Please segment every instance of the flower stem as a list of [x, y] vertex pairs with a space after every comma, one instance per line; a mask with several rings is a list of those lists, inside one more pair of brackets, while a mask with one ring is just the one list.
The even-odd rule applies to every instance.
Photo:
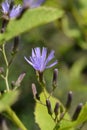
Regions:
[[5, 80], [7, 91], [9, 91], [9, 86], [8, 79], [9, 69], [9, 65], [6, 54], [5, 49], [5, 44], [3, 44], [2, 47], [2, 51], [6, 65], [6, 74], [4, 78]]
[[8, 67], [8, 62], [5, 51], [5, 44], [2, 45], [2, 50], [5, 62], [6, 62], [6, 66]]
[[13, 122], [18, 126], [19, 129], [20, 127], [20, 130], [27, 130], [27, 129], [20, 120], [14, 111], [8, 106], [6, 110], [6, 111], [10, 117]]
[[45, 81], [43, 76], [43, 72], [41, 73], [37, 71], [36, 70], [36, 74], [38, 82], [42, 88], [42, 90], [46, 99], [47, 99], [46, 92], [45, 87], [46, 89], [46, 86]]

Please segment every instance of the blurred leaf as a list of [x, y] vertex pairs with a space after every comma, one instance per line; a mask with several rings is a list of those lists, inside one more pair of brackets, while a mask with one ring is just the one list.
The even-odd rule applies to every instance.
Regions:
[[22, 33], [23, 33], [37, 26], [51, 22], [61, 17], [62, 17], [63, 13], [63, 11], [59, 9], [53, 8], [40, 7], [40, 8], [31, 9], [27, 11], [26, 12], [21, 19], [17, 20], [11, 20], [8, 25], [5, 33], [4, 34], [0, 34], [0, 42], [1, 40], [0, 44], [2, 44], [3, 40], [7, 41], [16, 36], [21, 34]]
[[84, 40], [80, 38], [78, 44], [82, 49], [87, 50], [87, 40]]
[[23, 1], [21, 0], [15, 0], [15, 2], [14, 0], [15, 4], [20, 4], [21, 2], [21, 5]]
[[10, 91], [8, 92], [7, 92], [2, 95], [1, 94], [0, 101], [0, 112], [4, 111], [5, 109], [6, 111], [7, 106], [10, 106], [15, 103], [18, 98], [19, 94], [19, 91]]
[[86, 9], [80, 10], [81, 15], [82, 19], [82, 23], [83, 25], [87, 25], [87, 7]]
[[87, 8], [87, 0], [79, 0], [79, 2], [82, 8]]
[[60, 5], [58, 0], [51, 0], [53, 1], [49, 0], [46, 0], [44, 3], [44, 5], [52, 7], [57, 7], [57, 9]]
[[83, 69], [87, 63], [86, 59], [87, 59], [86, 57], [80, 57], [73, 65], [71, 69], [70, 70], [70, 75], [72, 79], [75, 78], [73, 79], [80, 77], [81, 75], [81, 73]]
[[74, 37], [75, 38], [80, 37], [80, 31], [78, 29], [78, 27], [77, 29], [74, 25], [72, 29], [70, 26], [70, 22], [68, 16], [65, 16], [62, 20], [63, 30], [65, 34], [69, 37]]
[[[66, 113], [64, 117], [64, 118], [65, 119], [60, 122], [56, 124], [48, 113], [46, 106], [42, 105], [38, 103], [36, 103], [35, 112], [34, 111], [35, 116], [36, 124], [37, 122], [41, 130], [47, 130], [45, 129], [54, 130], [73, 130], [72, 126], [73, 128], [73, 123], [72, 123], [69, 121], [70, 119], [69, 115]], [[52, 106], [52, 108], [53, 110], [56, 102], [60, 102], [59, 100], [53, 97], [50, 97], [51, 104]], [[41, 101], [44, 102], [44, 105], [46, 101], [44, 100], [46, 100], [42, 92], [40, 95], [40, 97]], [[45, 94], [48, 95], [48, 93]], [[61, 103], [59, 104], [63, 105]]]

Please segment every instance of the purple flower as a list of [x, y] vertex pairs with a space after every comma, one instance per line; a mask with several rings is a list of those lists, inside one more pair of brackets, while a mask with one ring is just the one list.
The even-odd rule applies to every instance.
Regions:
[[39, 47], [35, 47], [37, 48], [32, 49], [32, 56], [28, 57], [30, 58], [28, 59], [25, 57], [24, 57], [27, 62], [36, 70], [40, 72], [43, 72], [45, 69], [50, 68], [55, 65], [57, 64], [57, 60], [54, 62], [49, 64], [49, 63], [54, 57], [54, 53], [53, 49], [47, 57], [47, 50], [44, 46], [42, 49], [42, 53]]
[[41, 5], [44, 1], [45, 0], [24, 0], [24, 4], [25, 6], [29, 6], [29, 8], [35, 8]]
[[10, 6], [10, 3], [9, 5], [8, 0], [7, 0], [1, 4], [2, 8], [2, 12], [5, 14], [8, 14]]
[[15, 17], [19, 16], [20, 13], [22, 8], [21, 7], [20, 5], [16, 6], [13, 6], [12, 10], [10, 12], [9, 17], [12, 18], [17, 18]]
[[7, 17], [11, 19], [15, 18], [20, 14], [21, 10], [22, 7], [20, 5], [16, 6], [15, 5], [11, 8], [13, 9], [10, 9], [10, 2], [9, 4], [8, 0], [7, 0], [1, 4], [2, 8], [2, 10], [3, 14], [9, 16]]

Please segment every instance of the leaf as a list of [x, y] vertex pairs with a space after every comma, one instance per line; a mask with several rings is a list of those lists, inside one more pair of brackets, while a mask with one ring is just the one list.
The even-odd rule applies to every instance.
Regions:
[[62, 20], [63, 30], [65, 34], [69, 37], [71, 37], [75, 38], [80, 37], [80, 31], [78, 30], [79, 29], [73, 26], [73, 29], [70, 25], [71, 22], [67, 15], [65, 16], [64, 16]]
[[19, 91], [10, 91], [8, 92], [7, 92], [0, 96], [0, 112], [1, 112], [5, 110], [6, 110], [7, 106], [10, 106], [15, 103], [18, 98], [19, 94]]
[[[70, 118], [68, 114], [66, 113], [63, 120], [60, 122], [56, 124], [49, 114], [48, 113], [46, 106], [44, 106], [38, 103], [36, 103], [35, 112], [34, 111], [36, 123], [38, 124], [41, 130], [48, 130], [46, 129], [51, 130], [73, 130], [72, 126], [73, 128], [73, 124], [74, 123], [70, 122]], [[54, 109], [55, 103], [58, 102], [62, 105], [60, 102], [60, 101], [53, 97], [50, 97], [51, 104], [53, 109]], [[45, 103], [46, 98], [45, 100], [43, 93], [41, 93], [40, 96], [41, 101]], [[48, 95], [48, 93], [45, 94]]]
[[60, 2], [57, 0], [51, 0], [53, 1], [49, 0], [46, 0], [44, 3], [45, 6], [54, 7], [59, 8], [57, 7], [61, 8]]
[[83, 58], [83, 56], [81, 57], [75, 62], [70, 70], [70, 75], [72, 80], [74, 78], [75, 79], [81, 76], [81, 73], [84, 68], [85, 67], [87, 63], [85, 55]]
[[19, 35], [37, 26], [41, 25], [46, 24], [55, 20], [63, 16], [63, 11], [59, 9], [55, 8], [50, 8], [46, 7], [48, 8], [44, 7], [38, 7], [40, 8], [31, 9], [26, 11], [22, 17], [21, 19], [15, 20], [17, 19], [11, 20], [10, 21], [6, 29], [5, 33], [1, 34], [0, 35], [0, 42], [1, 40], [0, 44], [3, 44], [4, 39], [6, 41], [7, 41], [18, 35]]

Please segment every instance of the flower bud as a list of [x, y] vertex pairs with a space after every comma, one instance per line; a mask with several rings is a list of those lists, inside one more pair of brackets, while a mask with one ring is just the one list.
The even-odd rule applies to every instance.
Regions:
[[69, 109], [71, 105], [72, 99], [72, 92], [71, 90], [68, 94], [66, 105], [65, 104], [66, 109]]
[[55, 105], [54, 112], [56, 116], [58, 115], [59, 105], [58, 101]]
[[20, 85], [24, 78], [26, 74], [27, 73], [24, 73], [20, 74], [16, 82], [15, 83], [16, 86], [20, 86]]
[[46, 102], [47, 109], [49, 114], [52, 115], [52, 109], [51, 104], [49, 99], [47, 99]]
[[21, 73], [23, 74], [20, 74], [16, 82], [14, 81], [11, 82], [12, 89], [13, 88], [15, 87], [15, 89], [19, 87], [21, 84], [21, 83], [23, 80], [25, 76], [25, 73]]
[[32, 90], [34, 98], [37, 98], [35, 99], [40, 100], [40, 98], [38, 94], [36, 88], [36, 86], [33, 82], [32, 85]]
[[54, 89], [57, 85], [58, 75], [58, 69], [54, 69], [53, 76], [53, 87]]
[[72, 118], [73, 121], [77, 119], [81, 111], [83, 104], [81, 102], [77, 107]]

